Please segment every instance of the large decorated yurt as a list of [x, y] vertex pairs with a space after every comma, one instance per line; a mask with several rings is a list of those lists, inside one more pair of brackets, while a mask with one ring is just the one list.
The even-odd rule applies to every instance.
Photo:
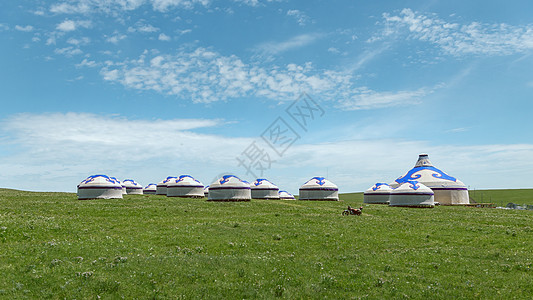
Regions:
[[363, 202], [367, 204], [389, 204], [389, 199], [391, 191], [393, 190], [388, 184], [384, 183], [376, 183], [375, 185], [368, 189], [364, 192], [364, 200]]
[[468, 189], [465, 184], [456, 178], [447, 174], [433, 166], [428, 157], [428, 154], [420, 154], [414, 168], [412, 169], [403, 176], [395, 180], [396, 181], [390, 185], [395, 187], [406, 182], [418, 181], [433, 190], [435, 201], [443, 205], [458, 205], [469, 204], [469, 200]]
[[122, 199], [122, 188], [121, 184], [117, 181], [105, 175], [92, 175], [87, 178], [80, 183], [77, 188], [78, 200], [97, 199]]
[[279, 199], [279, 188], [274, 184], [266, 179], [257, 179], [257, 180], [252, 183], [251, 182], [250, 188], [251, 186], [251, 195], [252, 199]]
[[138, 195], [143, 194], [143, 189], [142, 185], [136, 182], [135, 180], [131, 179], [126, 179], [122, 181], [122, 182], [126, 188], [126, 193], [129, 194], [136, 194]]
[[126, 187], [121, 181], [114, 177], [109, 177], [119, 183], [122, 187], [122, 193], [123, 195], [127, 194]]
[[400, 185], [396, 188], [391, 191], [389, 201], [389, 206], [410, 207], [431, 208], [435, 206], [434, 199], [434, 192], [430, 188], [419, 182], [415, 181], [411, 181], [409, 182], [405, 182]]
[[206, 197], [207, 199], [209, 192], [209, 186], [210, 185], [204, 187], [204, 197]]
[[278, 194], [279, 194], [279, 199], [284, 200], [295, 200], [295, 197], [290, 193], [286, 191], [282, 190], [280, 190]]
[[157, 185], [153, 183], [151, 183], [147, 185], [143, 190], [143, 194], [156, 194]]
[[238, 177], [233, 175], [226, 175], [209, 185], [208, 201], [251, 201], [251, 191], [250, 184], [246, 181], [242, 180]]
[[156, 194], [159, 195], [167, 195], [167, 186], [169, 182], [173, 179], [174, 179], [178, 178], [173, 176], [168, 176], [168, 177], [157, 184], [156, 189]]
[[299, 190], [299, 200], [304, 200], [327, 201], [339, 201], [338, 192], [338, 187], [334, 184], [328, 180], [323, 177], [313, 177], [301, 186]]
[[204, 198], [204, 185], [199, 181], [189, 175], [182, 175], [177, 178], [170, 181], [167, 185], [167, 196], [170, 197], [198, 198]]

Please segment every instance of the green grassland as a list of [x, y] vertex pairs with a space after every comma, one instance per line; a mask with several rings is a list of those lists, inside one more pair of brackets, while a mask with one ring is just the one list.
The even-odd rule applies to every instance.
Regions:
[[[533, 294], [533, 211], [524, 211], [441, 206], [433, 209], [392, 208], [384, 205], [365, 205], [362, 216], [340, 216], [346, 205], [357, 206], [362, 205], [362, 194], [344, 194], [341, 202], [263, 201], [232, 203], [214, 203], [199, 199], [182, 199], [159, 196], [126, 196], [121, 200], [100, 200], [78, 201], [73, 193], [36, 193], [0, 189], [0, 298], [10, 299], [25, 298], [111, 299], [120, 298], [227, 299], [262, 298], [349, 298], [383, 299], [406, 298], [424, 299], [459, 298], [494, 299], [530, 299]], [[491, 192], [494, 198], [500, 197], [516, 203], [531, 203], [533, 190]]]
[[470, 198], [479, 203], [494, 203], [498, 206], [504, 206], [511, 202], [517, 204], [526, 204], [533, 205], [533, 189], [516, 189], [512, 190], [506, 189], [502, 189], [498, 190], [475, 190], [469, 192]]

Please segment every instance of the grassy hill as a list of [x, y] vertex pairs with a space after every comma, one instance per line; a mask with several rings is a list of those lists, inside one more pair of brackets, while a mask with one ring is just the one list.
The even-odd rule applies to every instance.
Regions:
[[[212, 203], [196, 199], [179, 199], [160, 196], [127, 196], [122, 200], [100, 200], [78, 201], [73, 193], [38, 193], [9, 190], [0, 191], [0, 298], [153, 298], [239, 299], [246, 298], [432, 298], [530, 298], [533, 293], [533, 211], [523, 211], [453, 207], [438, 207], [434, 209], [393, 208], [381, 205], [365, 206], [363, 216], [340, 216], [346, 205], [359, 206], [362, 202], [362, 194], [344, 194], [341, 202], [276, 201], [254, 201], [246, 203]], [[525, 191], [486, 191], [496, 199], [518, 199], [510, 202], [523, 203], [530, 200], [533, 190]]]

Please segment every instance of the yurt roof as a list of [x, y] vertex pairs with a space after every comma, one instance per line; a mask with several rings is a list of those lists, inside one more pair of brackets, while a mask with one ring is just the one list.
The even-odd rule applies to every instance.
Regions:
[[176, 179], [178, 177], [174, 176], [169, 176], [165, 179], [164, 179], [157, 184], [158, 185], [167, 185], [172, 179]]
[[250, 189], [250, 184], [246, 181], [245, 181], [234, 175], [224, 175], [224, 176], [214, 182], [210, 184], [210, 190], [212, 189], [229, 188], [235, 188]]
[[252, 189], [256, 189], [275, 190], [279, 190], [279, 188], [274, 184], [268, 180], [266, 179], [257, 179], [250, 185]]
[[[122, 182], [115, 177], [108, 177], [111, 179], [117, 182], [117, 183], [122, 185]], [[96, 176], [107, 176], [105, 175], [93, 175]]]
[[440, 187], [447, 188], [453, 188], [466, 189], [466, 186], [458, 179], [447, 174], [441, 170], [433, 166], [427, 154], [420, 154], [418, 159], [413, 169], [409, 171], [404, 175], [394, 181], [398, 184], [402, 184], [408, 182], [417, 181], [422, 183], [426, 185], [431, 188], [436, 188]]
[[338, 187], [330, 181], [326, 179], [323, 177], [313, 177], [301, 186], [300, 189], [319, 190], [338, 190]]
[[105, 188], [107, 187], [112, 188], [121, 187], [120, 183], [116, 180], [106, 175], [91, 175], [81, 182], [78, 186], [81, 187], [87, 187], [91, 186], [97, 188]]
[[167, 186], [178, 186], [197, 187], [204, 187], [202, 183], [194, 178], [190, 175], [182, 175], [178, 177], [169, 181]]
[[386, 183], [377, 183], [371, 187], [364, 192], [364, 194], [386, 194], [390, 193], [393, 189]]
[[294, 199], [295, 197], [290, 193], [288, 191], [280, 190], [278, 193], [281, 199], [285, 198], [289, 198]]
[[123, 182], [124, 185], [128, 188], [142, 188], [142, 185], [141, 185], [134, 180], [132, 179], [125, 179]]
[[157, 185], [155, 183], [151, 183], [149, 184], [143, 189], [148, 190], [156, 190]]
[[395, 189], [391, 190], [391, 194], [396, 195], [408, 194], [411, 195], [434, 195], [434, 193], [430, 188], [423, 184], [419, 182], [415, 181], [411, 181], [409, 182], [405, 182], [403, 183]]

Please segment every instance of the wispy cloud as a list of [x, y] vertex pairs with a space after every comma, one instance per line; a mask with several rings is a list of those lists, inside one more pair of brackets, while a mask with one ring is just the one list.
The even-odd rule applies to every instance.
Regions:
[[[145, 185], [177, 172], [190, 173], [206, 183], [217, 174], [226, 171], [241, 172], [234, 159], [250, 144], [252, 139], [195, 133], [198, 128], [225, 127], [225, 122], [220, 120], [186, 119], [164, 120], [133, 120], [118, 116], [100, 116], [82, 113], [55, 113], [51, 114], [18, 114], [1, 121], [0, 131], [5, 137], [3, 145], [7, 144], [19, 150], [0, 159], [0, 182], [5, 186], [27, 189], [73, 191], [78, 183], [88, 175], [101, 172], [120, 177], [133, 177]], [[379, 181], [392, 181], [412, 167], [418, 153], [428, 152], [436, 165], [470, 185], [479, 188], [525, 187], [530, 185], [529, 179], [533, 174], [533, 144], [495, 144], [471, 146], [458, 146], [431, 144], [424, 141], [405, 141], [372, 138], [313, 144], [296, 144], [273, 165], [276, 175], [269, 177], [283, 187], [295, 192], [304, 181], [317, 174], [325, 174], [329, 169], [329, 176], [344, 192], [361, 191]], [[31, 176], [32, 181], [24, 180]]]
[[67, 19], [57, 25], [56, 29], [60, 31], [67, 32], [74, 31], [81, 27], [86, 28], [90, 28], [92, 24], [91, 25], [91, 21], [85, 20], [77, 21]]
[[68, 57], [72, 57], [73, 56], [82, 54], [83, 52], [81, 49], [70, 46], [68, 47], [62, 48], [58, 48], [54, 50], [55, 53], [60, 55], [64, 55]]
[[356, 110], [373, 109], [389, 107], [401, 105], [411, 105], [420, 103], [423, 97], [433, 93], [433, 89], [423, 88], [412, 91], [379, 92], [374, 91], [363, 88], [359, 90], [359, 92], [351, 97], [342, 101], [341, 102], [340, 107], [346, 110]]
[[115, 32], [112, 36], [108, 36], [106, 37], [106, 41], [114, 44], [118, 44], [118, 42], [122, 40], [127, 38], [127, 36], [126, 35]]
[[189, 98], [196, 102], [210, 102], [253, 95], [259, 97], [264, 97], [279, 101], [294, 99], [303, 91], [325, 95], [340, 90], [345, 91], [350, 85], [350, 75], [328, 70], [318, 74], [310, 63], [303, 65], [290, 64], [284, 67], [273, 66], [266, 68], [258, 64], [248, 64], [235, 56], [223, 56], [216, 52], [203, 48], [199, 48], [191, 52], [181, 51], [175, 55], [151, 55], [147, 52], [137, 59], [113, 63], [101, 70], [101, 74], [106, 80], [118, 82], [129, 88], [145, 90], [154, 90], [160, 92]]
[[16, 30], [24, 32], [30, 32], [34, 30], [34, 27], [30, 25], [22, 26], [20, 25], [16, 25], [15, 28]]
[[128, 88], [142, 90], [152, 90], [165, 94], [174, 95], [200, 103], [205, 103], [249, 96], [271, 99], [280, 102], [296, 99], [302, 92], [307, 92], [327, 101], [331, 101], [344, 110], [374, 109], [421, 102], [423, 98], [433, 92], [435, 88], [422, 88], [411, 91], [375, 91], [363, 86], [357, 86], [351, 72], [315, 69], [310, 62], [302, 65], [290, 64], [283, 67], [274, 65], [267, 66], [257, 63], [246, 63], [236, 56], [224, 56], [216, 52], [203, 48], [199, 48], [191, 52], [181, 51], [174, 55], [151, 54], [148, 50], [137, 59], [109, 63], [100, 70], [104, 80], [120, 83]]
[[283, 52], [300, 48], [309, 45], [324, 36], [320, 34], [303, 34], [293, 37], [288, 40], [280, 42], [269, 42], [263, 43], [259, 45], [255, 48], [256, 51], [264, 55], [273, 55], [278, 54]]
[[90, 38], [86, 37], [83, 37], [79, 38], [69, 38], [66, 43], [77, 46], [84, 45], [88, 45], [90, 42]]
[[431, 43], [440, 48], [444, 53], [455, 56], [468, 55], [507, 55], [517, 53], [522, 53], [533, 50], [533, 25], [515, 26], [503, 23], [495, 24], [490, 24], [475, 22], [467, 24], [454, 23], [445, 21], [433, 14], [425, 15], [406, 8], [401, 11], [398, 15], [393, 15], [386, 13], [382, 16], [386, 22], [383, 36], [400, 35], [406, 32], [410, 39]]
[[287, 11], [287, 16], [294, 17], [300, 26], [304, 26], [311, 21], [310, 17], [305, 14], [305, 13], [301, 11], [296, 9], [292, 9]]
[[158, 38], [161, 41], [170, 41], [171, 39], [171, 37], [163, 33], [161, 33]]
[[[96, 13], [117, 14], [122, 11], [131, 11], [139, 8], [144, 5], [150, 5], [154, 11], [165, 12], [175, 9], [191, 9], [198, 6], [208, 8], [213, 1], [211, 0], [68, 0], [52, 4], [50, 7], [50, 12], [57, 14], [83, 14]], [[262, 1], [258, 0], [234, 0], [234, 2], [240, 3], [251, 6], [259, 6], [269, 2], [276, 2], [279, 0], [266, 0]]]
[[134, 32], [149, 33], [153, 33], [159, 31], [160, 29], [152, 25], [143, 23], [144, 22], [137, 22], [135, 25], [135, 27], [130, 27], [128, 28], [128, 32]]

